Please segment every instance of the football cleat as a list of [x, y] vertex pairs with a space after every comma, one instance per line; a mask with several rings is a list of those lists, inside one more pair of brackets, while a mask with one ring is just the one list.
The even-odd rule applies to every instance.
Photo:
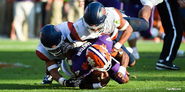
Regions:
[[159, 70], [180, 70], [180, 67], [177, 66], [171, 62], [162, 62], [158, 61], [156, 64], [156, 69]]
[[132, 55], [133, 53], [133, 55], [136, 60], [140, 59], [140, 56], [138, 51], [136, 47], [131, 49], [133, 49]]
[[131, 53], [132, 53], [132, 54], [136, 60], [140, 59], [140, 56], [138, 51], [136, 47], [130, 48], [131, 47], [126, 47], [127, 50]]
[[51, 75], [46, 75], [43, 79], [42, 84], [52, 84], [52, 82], [53, 80]]

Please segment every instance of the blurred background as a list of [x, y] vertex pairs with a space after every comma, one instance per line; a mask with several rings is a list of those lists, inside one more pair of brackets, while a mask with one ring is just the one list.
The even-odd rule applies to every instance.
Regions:
[[[39, 39], [39, 34], [40, 30], [44, 25], [49, 24], [55, 24], [53, 25], [59, 24], [66, 21], [74, 22], [78, 19], [82, 17], [83, 17], [84, 10], [87, 4], [94, 1], [98, 1], [102, 3], [105, 7], [113, 7], [125, 12], [124, 13], [128, 16], [131, 17], [138, 17], [138, 13], [141, 8], [143, 7], [139, 0], [0, 0], [0, 39], [7, 39], [11, 40], [22, 41], [24, 42], [29, 40], [30, 39]], [[136, 59], [138, 58], [139, 60], [139, 57], [136, 45], [138, 40], [150, 40], [156, 43], [162, 42], [165, 35], [164, 32], [163, 25], [162, 27], [160, 16], [159, 16], [157, 8], [154, 7], [150, 18], [150, 27], [147, 31], [141, 32], [133, 32], [132, 36], [130, 37], [128, 41], [129, 45], [136, 53]], [[185, 30], [185, 8], [179, 8], [179, 12], [181, 16], [180, 16], [183, 22], [184, 28]], [[185, 43], [185, 32], [183, 32], [182, 43]], [[185, 52], [180, 50], [178, 53], [183, 53]]]
[[[114, 7], [123, 11], [129, 16], [134, 17], [138, 17], [136, 16], [139, 10], [142, 6], [139, 0], [110, 0], [108, 3], [108, 0], [0, 0], [0, 39], [7, 39], [23, 41], [27, 41], [28, 39], [39, 38], [39, 31], [42, 27], [43, 25], [50, 24], [57, 24], [61, 23], [65, 21], [69, 21], [73, 22], [83, 16], [85, 6], [89, 3], [93, 1], [98, 1], [108, 7]], [[157, 9], [154, 8], [153, 10], [151, 21], [151, 25], [150, 29], [146, 32], [138, 33], [136, 33], [138, 39], [142, 37], [142, 40], [152, 40], [155, 42], [161, 42], [164, 35], [163, 32], [164, 32]], [[185, 21], [185, 8], [179, 8], [179, 12], [181, 13], [182, 20]], [[185, 42], [185, 31], [183, 34], [182, 42]], [[134, 11], [135, 15], [133, 13]]]

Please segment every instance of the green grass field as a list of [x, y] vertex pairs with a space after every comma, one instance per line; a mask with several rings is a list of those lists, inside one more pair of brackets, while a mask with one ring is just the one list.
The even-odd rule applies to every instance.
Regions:
[[[121, 85], [111, 80], [108, 85], [104, 88], [103, 89], [89, 90], [81, 90], [78, 88], [71, 88], [63, 87], [59, 85], [55, 82], [51, 85], [41, 85], [41, 80], [44, 74], [44, 62], [38, 59], [34, 51], [38, 44], [39, 40], [30, 40], [27, 42], [12, 41], [5, 39], [1, 39], [0, 42], [0, 64], [10, 64], [7, 66], [1, 66], [0, 69], [0, 92], [92, 92], [90, 91], [97, 92], [102, 92], [106, 91], [115, 92], [168, 92], [185, 92], [185, 56], [176, 58], [175, 63], [176, 64], [181, 67], [181, 70], [177, 71], [171, 71], [167, 70], [163, 71], [159, 71], [155, 70], [155, 64], [159, 56], [160, 52], [162, 48], [162, 43], [155, 43], [151, 41], [140, 41], [138, 42], [138, 46], [141, 57], [141, 58], [137, 63], [135, 67], [129, 68], [128, 69], [131, 75], [130, 80], [127, 84], [123, 84]], [[182, 43], [180, 48], [181, 50], [185, 50], [185, 44], [183, 43]]]

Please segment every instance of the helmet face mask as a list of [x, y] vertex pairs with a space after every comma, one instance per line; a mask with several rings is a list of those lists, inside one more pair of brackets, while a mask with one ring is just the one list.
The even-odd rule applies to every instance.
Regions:
[[[62, 54], [62, 50], [61, 45], [63, 44], [63, 40], [62, 40], [61, 41], [58, 45], [52, 45], [55, 47], [50, 48], [43, 45], [46, 50], [51, 54], [55, 56], [60, 56]], [[62, 37], [61, 35], [61, 39], [63, 38]]]
[[88, 25], [85, 21], [83, 17], [83, 23], [87, 29], [90, 33], [94, 33], [99, 32], [97, 33], [102, 33], [104, 29], [104, 25], [106, 24], [102, 23], [96, 26], [97, 25]]

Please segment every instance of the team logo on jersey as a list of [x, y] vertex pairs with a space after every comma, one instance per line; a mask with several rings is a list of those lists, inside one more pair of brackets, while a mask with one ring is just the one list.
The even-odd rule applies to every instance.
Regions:
[[116, 25], [120, 25], [120, 21], [119, 20], [115, 20], [114, 22]]

